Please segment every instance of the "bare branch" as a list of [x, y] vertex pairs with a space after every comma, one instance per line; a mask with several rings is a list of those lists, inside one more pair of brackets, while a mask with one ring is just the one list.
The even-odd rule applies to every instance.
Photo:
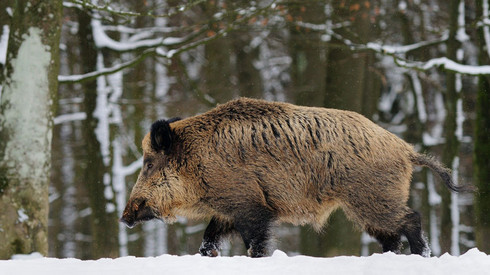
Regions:
[[86, 0], [68, 0], [62, 3], [66, 7], [71, 7], [86, 11], [89, 10], [95, 10], [101, 12], [106, 12], [113, 15], [123, 17], [144, 17], [163, 18], [167, 18], [186, 11], [199, 4], [205, 2], [205, 0], [195, 0], [190, 2], [171, 9], [172, 10], [165, 14], [154, 14], [150, 12], [144, 13], [131, 12], [129, 11], [115, 10], [108, 4], [101, 6], [96, 5]]
[[[241, 24], [247, 22], [251, 18], [264, 12], [272, 6], [277, 1], [275, 0], [260, 8], [252, 8], [242, 11], [241, 17], [228, 26], [206, 37], [196, 41], [192, 41], [209, 30], [208, 25], [203, 25], [199, 30], [194, 32], [183, 38], [176, 38], [171, 42], [165, 43], [163, 38], [158, 39], [142, 40], [138, 43], [123, 43], [113, 40], [106, 35], [99, 20], [95, 19], [92, 20], [92, 27], [94, 31], [94, 37], [97, 47], [102, 48], [107, 48], [119, 52], [128, 52], [147, 48], [143, 53], [136, 58], [126, 62], [116, 65], [112, 67], [80, 75], [62, 76], [58, 76], [59, 83], [66, 84], [92, 80], [100, 76], [107, 75], [114, 73], [135, 65], [149, 56], [156, 56], [169, 59], [181, 53], [207, 43], [220, 37], [224, 36], [236, 28]], [[163, 48], [166, 46], [180, 46], [179, 48], [167, 50]], [[81, 2], [77, 0], [72, 1]]]
[[58, 80], [60, 84], [67, 84], [85, 81], [92, 80], [100, 76], [107, 75], [115, 73], [124, 69], [135, 65], [142, 61], [147, 57], [155, 54], [155, 49], [151, 49], [146, 51], [142, 54], [136, 58], [131, 60], [114, 66], [109, 68], [104, 68], [104, 69], [80, 75], [71, 75], [67, 76], [59, 75]]

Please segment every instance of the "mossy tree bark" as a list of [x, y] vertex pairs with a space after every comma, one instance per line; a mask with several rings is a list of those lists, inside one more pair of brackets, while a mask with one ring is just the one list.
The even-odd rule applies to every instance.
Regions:
[[48, 207], [48, 193], [51, 155], [52, 119], [54, 113], [58, 83], [57, 79], [59, 64], [59, 44], [62, 10], [62, 1], [19, 0], [12, 3], [13, 17], [11, 23], [6, 64], [4, 71], [3, 89], [0, 104], [0, 210], [0, 259], [7, 259], [17, 253], [30, 253], [36, 251], [46, 255], [48, 250], [47, 233]]

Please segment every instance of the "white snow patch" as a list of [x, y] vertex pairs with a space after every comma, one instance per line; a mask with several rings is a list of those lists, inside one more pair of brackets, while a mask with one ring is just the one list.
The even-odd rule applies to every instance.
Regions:
[[428, 201], [430, 206], [430, 236], [431, 242], [430, 244], [433, 254], [437, 256], [441, 254], [441, 249], [439, 241], [439, 235], [438, 222], [435, 206], [442, 202], [441, 196], [437, 193], [434, 182], [434, 178], [432, 173], [427, 173]]
[[400, 1], [398, 5], [398, 9], [401, 11], [405, 11], [407, 8], [407, 3], [404, 1]]
[[66, 114], [60, 115], [54, 118], [53, 121], [55, 125], [56, 125], [67, 122], [82, 120], [85, 120], [86, 118], [86, 113], [84, 112], [78, 112], [76, 113]]
[[419, 117], [420, 122], [425, 123], [427, 120], [427, 116], [424, 98], [423, 96], [422, 87], [420, 80], [417, 73], [414, 71], [410, 71], [410, 73], [412, 80], [413, 87], [415, 94], [417, 102], [418, 115]]
[[[489, 26], [485, 24], [483, 27], [484, 37], [487, 53], [489, 57], [490, 55], [490, 28]], [[489, 20], [489, 14], [490, 6], [488, 2], [488, 0], [483, 0], [482, 7], [483, 5], [483, 19], [484, 21]]]
[[469, 40], [469, 36], [466, 34], [465, 27], [465, 1], [460, 1], [458, 8], [458, 31], [457, 29], [456, 39], [461, 42], [464, 42]]
[[463, 139], [463, 124], [465, 120], [464, 116], [463, 105], [463, 101], [460, 97], [457, 101], [456, 110], [456, 126], [455, 135], [459, 141], [462, 141]]
[[85, 274], [123, 275], [144, 274], [197, 274], [201, 275], [210, 274], [279, 274], [283, 275], [292, 274], [383, 274], [391, 275], [406, 274], [489, 274], [490, 266], [490, 256], [473, 248], [460, 257], [452, 256], [446, 253], [440, 257], [424, 258], [417, 255], [397, 255], [393, 253], [377, 254], [367, 257], [344, 256], [328, 258], [301, 256], [288, 256], [284, 252], [277, 250], [269, 257], [255, 259], [243, 256], [209, 258], [198, 255], [175, 256], [165, 255], [155, 257], [139, 258], [131, 256], [113, 259], [104, 259], [85, 261], [77, 259], [36, 258], [36, 255], [17, 260], [6, 260], [0, 261], [0, 270], [6, 274], [14, 274], [19, 275], [28, 274], [45, 275], [68, 274], [72, 275]]
[[0, 64], [4, 64], [6, 63], [7, 45], [8, 47], [9, 30], [10, 30], [8, 25], [4, 25], [3, 28], [2, 35], [0, 38]]
[[38, 252], [34, 252], [30, 254], [16, 254], [12, 256], [12, 260], [26, 260], [39, 259], [43, 258], [43, 255]]
[[18, 216], [18, 220], [21, 224], [22, 223], [28, 220], [29, 218], [27, 214], [26, 214], [24, 209], [22, 208], [20, 208], [17, 212]]
[[[95, 132], [98, 141], [99, 141], [104, 164], [108, 167], [110, 159], [109, 140], [109, 117], [111, 109], [108, 106], [108, 95], [110, 91], [110, 87], [107, 84], [105, 77], [102, 76], [97, 78], [97, 94], [96, 107], [93, 114], [98, 120]], [[102, 54], [99, 52], [97, 56], [97, 70], [101, 70], [104, 66], [104, 62]]]

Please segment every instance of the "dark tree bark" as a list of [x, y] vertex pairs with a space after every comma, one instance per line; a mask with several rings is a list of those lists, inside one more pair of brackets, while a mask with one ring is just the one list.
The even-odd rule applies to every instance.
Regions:
[[[446, 142], [444, 146], [443, 161], [446, 166], [452, 168], [452, 164], [459, 151], [460, 143], [455, 133], [457, 125], [456, 122], [457, 110], [456, 108], [457, 102], [460, 96], [456, 90], [456, 74], [453, 72], [446, 72], [446, 79], [445, 104], [447, 114], [444, 125], [445, 136]], [[440, 237], [441, 249], [441, 253], [450, 252], [451, 250], [451, 234], [452, 230], [451, 211], [450, 207], [451, 203], [451, 196], [450, 191], [446, 188], [443, 187], [439, 189], [442, 200], [441, 209], [442, 207], [441, 220], [441, 233]], [[456, 60], [456, 53], [460, 45], [460, 44], [456, 37], [458, 26], [458, 7], [461, 0], [451, 0], [449, 4], [449, 37], [447, 43], [447, 57], [452, 60]]]
[[[99, 122], [97, 117], [93, 116], [97, 105], [98, 91], [96, 81], [88, 81], [83, 83], [84, 97], [84, 105], [87, 116], [83, 123], [83, 132], [86, 148], [83, 161], [87, 162], [83, 173], [89, 197], [89, 203], [92, 211], [91, 226], [93, 240], [91, 257], [96, 259], [103, 257], [118, 257], [118, 232], [117, 215], [116, 210], [109, 214], [106, 209], [106, 205], [113, 202], [104, 196], [105, 192], [104, 174], [108, 172], [108, 169], [104, 163], [101, 149], [101, 145], [96, 135], [96, 129]], [[80, 28], [78, 33], [80, 44], [81, 59], [84, 72], [88, 72], [96, 70], [97, 56], [99, 53], [96, 49], [92, 34], [91, 21], [91, 17], [84, 12], [79, 12], [78, 15]]]
[[[475, 134], [474, 139], [474, 156], [475, 178], [475, 184], [479, 190], [475, 194], [476, 232], [476, 239], [477, 247], [483, 252], [490, 253], [490, 167], [490, 76], [486, 75], [479, 76], [478, 89], [476, 108]], [[490, 64], [490, 59], [485, 48], [490, 45], [486, 45], [484, 37], [484, 27], [480, 26], [478, 30], [479, 53], [478, 58], [480, 66]], [[477, 14], [476, 18], [483, 18], [483, 1], [476, 1]]]

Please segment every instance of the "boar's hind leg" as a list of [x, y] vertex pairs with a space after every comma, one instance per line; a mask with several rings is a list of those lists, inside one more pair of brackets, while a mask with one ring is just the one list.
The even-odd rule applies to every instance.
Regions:
[[366, 230], [368, 234], [369, 234], [375, 238], [382, 246], [382, 247], [383, 252], [388, 252], [390, 251], [399, 254], [402, 243], [401, 242], [400, 234], [396, 233], [388, 232], [384, 232], [379, 230], [375, 230], [368, 228]]
[[430, 257], [430, 250], [426, 240], [422, 233], [420, 215], [416, 212], [410, 209], [410, 212], [405, 216], [400, 232], [405, 235], [409, 242], [410, 248], [412, 254], [417, 254], [421, 255], [425, 257]]
[[214, 217], [211, 220], [204, 233], [203, 240], [201, 245], [199, 251], [202, 256], [207, 256], [214, 257], [218, 256], [218, 252], [220, 247], [220, 245], [222, 238], [231, 233], [234, 229], [233, 225], [229, 222], [221, 221]]

